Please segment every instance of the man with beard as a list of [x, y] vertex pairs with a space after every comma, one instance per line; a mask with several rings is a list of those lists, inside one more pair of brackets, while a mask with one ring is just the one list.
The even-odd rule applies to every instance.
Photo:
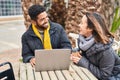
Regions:
[[25, 63], [30, 62], [33, 67], [35, 64], [35, 53], [34, 53], [36, 49], [55, 49], [66, 48], [70, 48], [71, 50], [71, 45], [69, 40], [65, 32], [65, 31], [61, 25], [57, 23], [55, 23], [49, 20], [49, 19], [44, 7], [40, 5], [33, 5], [29, 8], [28, 13], [31, 19], [31, 23], [32, 23], [29, 28], [22, 36], [22, 52], [23, 62]]

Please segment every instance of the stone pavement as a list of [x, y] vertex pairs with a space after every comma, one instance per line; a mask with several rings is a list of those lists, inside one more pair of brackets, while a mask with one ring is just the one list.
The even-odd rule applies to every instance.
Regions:
[[14, 21], [4, 22], [0, 23], [0, 63], [7, 62], [7, 61], [11, 62], [13, 67], [15, 78], [17, 80], [19, 80], [18, 76], [19, 66], [20, 61], [21, 57], [21, 37], [22, 35], [26, 30], [24, 23], [24, 21], [22, 20], [16, 20], [18, 21]]

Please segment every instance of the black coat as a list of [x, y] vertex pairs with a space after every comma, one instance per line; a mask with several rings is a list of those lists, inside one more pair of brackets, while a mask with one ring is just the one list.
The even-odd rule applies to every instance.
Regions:
[[[43, 45], [40, 39], [35, 35], [33, 31], [32, 26], [30, 26], [28, 30], [22, 35], [22, 52], [23, 62], [29, 62], [29, 61], [33, 56], [34, 58], [34, 51], [37, 49], [43, 49]], [[51, 44], [53, 49], [57, 49], [60, 48], [58, 49], [63, 48], [70, 48], [71, 50], [71, 45], [69, 40], [65, 32], [65, 31], [62, 26], [56, 23], [50, 22], [50, 28], [49, 32], [51, 40]]]
[[[117, 80], [110, 77], [115, 76], [119, 75], [118, 74], [120, 75], [120, 59], [119, 57], [112, 48], [111, 46], [112, 46], [113, 41], [111, 41], [107, 44], [105, 44], [97, 43], [93, 44], [93, 46], [89, 48], [86, 52], [82, 52], [82, 56], [83, 56], [80, 60], [77, 65], [87, 68], [89, 70], [90, 70], [91, 73], [92, 71], [93, 75], [95, 75], [99, 80]], [[116, 79], [118, 80], [120, 80], [120, 78], [119, 76], [119, 79]]]

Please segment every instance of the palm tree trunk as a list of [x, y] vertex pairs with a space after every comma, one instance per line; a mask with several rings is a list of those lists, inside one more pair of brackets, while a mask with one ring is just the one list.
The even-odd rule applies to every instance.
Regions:
[[[68, 34], [72, 32], [75, 33], [79, 33], [79, 30], [78, 25], [80, 22], [81, 18], [87, 10], [88, 11], [96, 11], [102, 14], [103, 16], [106, 20], [106, 24], [110, 29], [110, 27], [112, 23], [114, 13], [115, 7], [116, 9], [117, 3], [120, 7], [120, 0], [69, 0], [68, 8], [66, 8], [65, 0], [52, 0], [52, 4], [51, 9], [48, 10], [49, 15], [51, 20], [59, 23], [63, 25], [64, 27], [65, 25], [65, 29], [67, 33]], [[28, 8], [33, 4], [42, 4], [42, 0], [24, 0], [20, 1], [22, 2], [22, 7], [25, 20], [25, 24], [27, 29], [28, 27], [31, 23], [30, 21], [31, 21], [29, 16], [28, 13]], [[75, 45], [75, 41], [71, 38], [70, 38], [71, 40], [72, 45], [73, 43], [73, 48]]]
[[21, 0], [23, 13], [24, 15], [24, 19], [25, 19], [24, 23], [26, 27], [27, 29], [31, 23], [31, 20], [28, 14], [28, 9], [31, 5], [36, 4], [42, 4], [42, 0]]
[[[106, 20], [106, 24], [110, 29], [112, 22], [113, 18], [113, 14], [116, 6], [115, 4], [116, 4], [115, 0], [71, 0], [69, 3], [69, 7], [67, 13], [65, 24], [66, 31], [69, 35], [70, 32], [77, 33], [78, 35], [79, 31], [78, 24], [79, 24], [81, 19], [85, 12], [90, 11], [95, 11], [101, 13]], [[76, 41], [70, 38], [72, 42], [74, 48], [74, 46], [75, 42]]]

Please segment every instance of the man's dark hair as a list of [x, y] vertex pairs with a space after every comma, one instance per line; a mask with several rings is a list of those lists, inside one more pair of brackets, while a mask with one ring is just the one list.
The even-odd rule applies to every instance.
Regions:
[[33, 5], [28, 9], [28, 13], [32, 20], [36, 20], [38, 15], [43, 12], [46, 11], [44, 7], [40, 5]]

